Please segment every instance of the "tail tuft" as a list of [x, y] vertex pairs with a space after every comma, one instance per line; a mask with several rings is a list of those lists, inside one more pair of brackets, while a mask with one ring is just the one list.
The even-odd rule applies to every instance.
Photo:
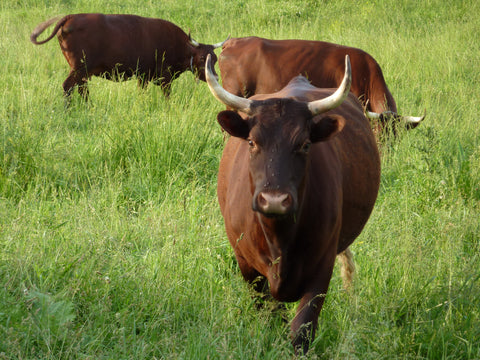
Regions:
[[336, 256], [341, 266], [341, 275], [344, 289], [348, 291], [352, 289], [353, 278], [355, 271], [355, 265], [353, 259], [353, 255], [350, 249], [348, 248]]

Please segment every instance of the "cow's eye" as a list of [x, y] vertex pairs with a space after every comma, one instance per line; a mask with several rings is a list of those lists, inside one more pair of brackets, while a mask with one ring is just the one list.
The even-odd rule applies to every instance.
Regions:
[[249, 145], [249, 149], [250, 153], [256, 153], [258, 151], [258, 147], [255, 141], [251, 140], [252, 139], [247, 139], [248, 145]]
[[298, 148], [297, 152], [301, 153], [306, 154], [309, 152], [311, 145], [312, 145], [310, 141], [306, 141]]

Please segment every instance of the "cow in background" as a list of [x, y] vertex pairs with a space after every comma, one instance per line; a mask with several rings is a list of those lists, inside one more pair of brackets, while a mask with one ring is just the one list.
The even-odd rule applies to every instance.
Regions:
[[212, 71], [209, 56], [206, 63], [207, 82], [214, 96], [230, 109], [219, 113], [217, 119], [223, 129], [231, 135], [225, 145], [219, 168], [217, 194], [228, 237], [245, 280], [256, 284], [257, 289], [269, 287], [271, 295], [279, 301], [292, 302], [300, 300], [296, 315], [291, 324], [294, 348], [297, 353], [306, 353], [315, 335], [318, 319], [327, 291], [337, 255], [343, 258], [342, 265], [351, 267], [341, 273], [351, 275], [353, 269], [349, 247], [365, 226], [375, 204], [380, 182], [380, 159], [374, 135], [360, 103], [353, 94], [349, 94], [351, 70], [347, 55], [344, 76], [339, 89], [320, 89], [313, 86], [302, 76], [295, 77], [285, 88], [276, 93], [256, 95], [248, 99], [230, 93], [219, 85]]
[[313, 86], [320, 88], [334, 88], [339, 86], [342, 80], [344, 71], [344, 59], [346, 55], [350, 56], [352, 67], [352, 82], [350, 91], [362, 100], [368, 117], [373, 120], [375, 133], [379, 135], [390, 127], [395, 131], [395, 126], [389, 126], [401, 122], [408, 129], [414, 128], [422, 121], [424, 117], [401, 116], [397, 114], [396, 103], [385, 82], [381, 68], [374, 58], [364, 51], [359, 49], [320, 41], [296, 40], [272, 40], [256, 37], [247, 37], [243, 38], [233, 38], [225, 42], [219, 58], [219, 66], [224, 88], [229, 92], [238, 96], [250, 97], [255, 94], [268, 94], [281, 90], [293, 78], [299, 75], [303, 75], [310, 81]]
[[[64, 95], [68, 98], [74, 87], [78, 85], [78, 91], [84, 98], [88, 97], [87, 81], [92, 76], [104, 76], [108, 79], [116, 81], [129, 78], [136, 75], [141, 86], [146, 86], [149, 80], [161, 86], [165, 94], [169, 95], [172, 81], [185, 71], [190, 70], [205, 82], [204, 67], [206, 57], [209, 53], [215, 63], [217, 58], [214, 53], [214, 49], [222, 46], [223, 42], [212, 45], [201, 44], [195, 41], [176, 25], [166, 20], [129, 15], [79, 14], [73, 14], [60, 18], [56, 17], [39, 24], [32, 33], [30, 39], [35, 44], [44, 44], [57, 35], [61, 49], [71, 69], [67, 79], [63, 82]], [[56, 24], [50, 35], [42, 41], [37, 40], [39, 35], [55, 22]]]

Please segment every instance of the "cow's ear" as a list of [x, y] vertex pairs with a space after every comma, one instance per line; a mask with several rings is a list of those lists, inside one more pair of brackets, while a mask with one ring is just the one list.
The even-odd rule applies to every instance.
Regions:
[[239, 114], [233, 111], [226, 110], [221, 112], [217, 115], [217, 119], [222, 128], [228, 133], [233, 136], [245, 139], [249, 137], [250, 128], [248, 122], [242, 118]]
[[345, 118], [339, 115], [323, 115], [312, 118], [313, 122], [310, 133], [310, 139], [312, 143], [329, 140], [336, 136], [340, 132], [341, 132], [346, 122]]

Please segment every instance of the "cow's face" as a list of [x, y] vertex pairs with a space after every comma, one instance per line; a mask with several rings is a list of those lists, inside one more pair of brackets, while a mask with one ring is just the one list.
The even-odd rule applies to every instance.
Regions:
[[218, 114], [218, 120], [223, 129], [233, 136], [241, 138], [248, 142], [250, 154], [249, 168], [252, 193], [252, 206], [254, 210], [271, 217], [277, 216], [295, 215], [303, 198], [303, 186], [312, 150], [311, 145], [331, 138], [344, 128], [345, 119], [338, 115], [326, 115], [331, 110], [341, 105], [348, 95], [351, 83], [351, 69], [349, 57], [345, 57], [345, 75], [338, 89], [326, 97], [308, 102], [299, 102], [291, 98], [289, 94], [312, 91], [312, 87], [308, 84], [308, 80], [302, 77], [295, 78], [283, 89], [282, 98], [275, 95], [258, 95], [248, 99], [242, 98], [230, 93], [221, 87], [211, 69], [211, 59], [208, 55], [206, 65], [206, 81], [213, 95], [225, 105], [239, 112], [223, 111]]
[[250, 183], [252, 191], [252, 209], [270, 218], [295, 214], [302, 198], [304, 183], [311, 151], [316, 143], [330, 139], [343, 128], [344, 121], [342, 117], [334, 115], [328, 116], [324, 115], [312, 116], [306, 104], [289, 99], [271, 99], [256, 103], [250, 116], [241, 116], [237, 113], [232, 111], [224, 111], [218, 114], [218, 120], [223, 129], [233, 136], [244, 139], [248, 143], [250, 155], [249, 169], [250, 173]]
[[216, 75], [214, 68], [214, 66], [217, 61], [217, 57], [214, 52], [215, 46], [213, 45], [197, 44], [197, 46], [194, 46], [193, 49], [190, 61], [191, 70], [200, 80], [205, 81], [205, 65], [207, 56], [210, 54], [212, 63], [212, 72]]
[[207, 58], [210, 58], [211, 64], [211, 71], [213, 76], [217, 77], [214, 67], [217, 61], [217, 57], [214, 52], [215, 49], [222, 47], [225, 42], [229, 39], [229, 35], [224, 41], [211, 45], [208, 45], [199, 43], [192, 39], [189, 34], [189, 45], [191, 46], [191, 50], [190, 67], [192, 72], [202, 81], [206, 81], [205, 70], [205, 66]]

